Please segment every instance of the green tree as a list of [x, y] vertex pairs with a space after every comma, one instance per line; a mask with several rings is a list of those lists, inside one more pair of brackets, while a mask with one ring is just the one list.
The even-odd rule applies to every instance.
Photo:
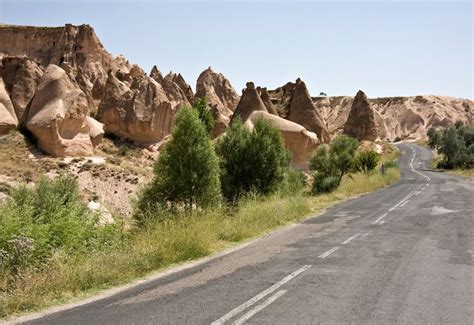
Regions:
[[355, 168], [355, 156], [357, 149], [360, 143], [355, 139], [346, 135], [339, 135], [331, 142], [329, 154], [335, 169], [337, 170], [338, 176], [338, 186], [341, 181], [343, 176]]
[[206, 130], [210, 136], [211, 134], [212, 136], [212, 131], [214, 127], [215, 122], [214, 121], [210, 107], [209, 108], [207, 97], [202, 97], [204, 98], [199, 99], [194, 103], [193, 107], [198, 113], [199, 118], [204, 125]]
[[359, 152], [356, 157], [356, 162], [357, 168], [363, 172], [368, 175], [371, 171], [375, 169], [381, 157], [381, 155], [376, 152], [372, 150], [364, 150], [366, 151]]
[[440, 145], [442, 136], [440, 132], [433, 128], [429, 128], [427, 132], [428, 140], [428, 144], [430, 147], [430, 148], [438, 150]]
[[311, 157], [309, 163], [310, 170], [313, 172], [313, 185], [312, 187], [313, 193], [328, 192], [333, 190], [339, 186], [343, 176], [356, 168], [356, 161], [355, 154], [360, 142], [346, 135], [338, 135], [331, 143], [329, 147], [325, 145], [319, 146], [315, 151]]
[[275, 191], [285, 178], [285, 173], [288, 169], [291, 158], [289, 151], [285, 147], [280, 132], [272, 127], [269, 122], [261, 118], [256, 121], [252, 131], [247, 130], [243, 125], [240, 119], [235, 120], [225, 135], [219, 142], [217, 147], [217, 151], [221, 159], [221, 180], [224, 197], [229, 200], [234, 200], [243, 194], [250, 191], [254, 191], [258, 193], [265, 194]]
[[170, 141], [165, 146], [154, 166], [155, 177], [151, 184], [143, 190], [138, 199], [136, 218], [140, 221], [144, 218], [155, 218], [160, 216], [160, 211], [173, 210], [180, 207], [185, 207], [188, 211], [197, 208], [205, 208], [220, 203], [219, 162], [208, 133], [200, 119], [196, 110], [184, 107], [178, 112]]

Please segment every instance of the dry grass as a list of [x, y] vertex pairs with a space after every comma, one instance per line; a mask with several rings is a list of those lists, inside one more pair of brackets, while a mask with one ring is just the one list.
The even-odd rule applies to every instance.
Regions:
[[[20, 314], [89, 295], [99, 290], [126, 283], [155, 271], [214, 253], [237, 243], [254, 238], [276, 228], [304, 219], [348, 198], [386, 186], [396, 181], [400, 175], [398, 169], [389, 169], [384, 177], [376, 172], [369, 175], [357, 174], [350, 177], [345, 177], [340, 187], [332, 193], [315, 196], [299, 193], [289, 196], [278, 194], [267, 197], [250, 197], [243, 201], [234, 210], [219, 209], [172, 219], [151, 226], [146, 229], [128, 233], [122, 242], [115, 243], [112, 247], [84, 255], [65, 257], [60, 255], [53, 258], [43, 272], [33, 271], [25, 272], [8, 291], [0, 292], [0, 316]], [[1, 279], [0, 287], [7, 288], [6, 279]]]

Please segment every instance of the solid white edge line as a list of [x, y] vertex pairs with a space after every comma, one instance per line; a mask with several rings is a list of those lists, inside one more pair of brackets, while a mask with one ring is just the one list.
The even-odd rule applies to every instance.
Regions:
[[335, 247], [334, 247], [320, 255], [318, 257], [323, 259], [327, 257], [336, 251], [341, 247], [337, 246]]
[[252, 298], [242, 304], [212, 323], [210, 325], [218, 325], [223, 324], [227, 321], [247, 308], [251, 306], [271, 293], [297, 276], [311, 267], [313, 265], [304, 265], [304, 266], [290, 274], [281, 280]]
[[351, 237], [350, 237], [341, 243], [344, 245], [348, 244], [349, 242], [355, 239], [359, 236], [360, 236], [360, 233], [356, 233], [356, 234]]
[[280, 290], [261, 304], [256, 306], [240, 318], [231, 324], [236, 325], [240, 325], [247, 321], [248, 320], [256, 314], [261, 311], [265, 308], [267, 307], [287, 292], [287, 290]]

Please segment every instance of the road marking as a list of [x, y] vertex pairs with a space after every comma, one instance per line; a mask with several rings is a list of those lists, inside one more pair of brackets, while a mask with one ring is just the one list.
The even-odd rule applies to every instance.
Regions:
[[399, 206], [402, 207], [411, 200], [405, 200], [407, 201], [403, 202], [404, 203]]
[[371, 223], [375, 225], [376, 224], [380, 223], [381, 220], [387, 216], [387, 213], [385, 213], [373, 222]]
[[253, 305], [257, 302], [278, 289], [278, 288], [287, 283], [294, 278], [311, 267], [313, 265], [304, 265], [304, 266], [290, 274], [281, 280], [252, 298], [234, 309], [222, 317], [212, 323], [211, 325], [218, 325], [223, 324], [227, 321], [247, 308]]
[[241, 325], [252, 317], [257, 313], [259, 312], [268, 306], [279, 298], [287, 292], [287, 290], [280, 290], [275, 294], [262, 303], [262, 304], [258, 305], [245, 314], [240, 318], [231, 324], [236, 325]]
[[344, 245], [348, 244], [351, 241], [355, 239], [359, 236], [360, 236], [360, 233], [356, 233], [356, 234], [342, 242], [343, 246]]
[[399, 206], [407, 200], [408, 200], [412, 197], [414, 192], [412, 190], [412, 192], [396, 204], [388, 210], [390, 212], [397, 208]]
[[[422, 173], [414, 169], [413, 164], [414, 160], [416, 156], [416, 152], [414, 148], [410, 146], [410, 149], [411, 147], [413, 153], [413, 157], [411, 159], [410, 164], [409, 164], [412, 171], [420, 175], [425, 178], [429, 181], [432, 179], [429, 176], [425, 175]], [[421, 165], [421, 162], [420, 163]]]
[[337, 246], [336, 246], [322, 254], [318, 256], [318, 257], [323, 259], [327, 257], [336, 251], [341, 247]]
[[362, 233], [361, 237], [367, 237], [370, 233], [371, 232], [367, 232], [363, 234]]

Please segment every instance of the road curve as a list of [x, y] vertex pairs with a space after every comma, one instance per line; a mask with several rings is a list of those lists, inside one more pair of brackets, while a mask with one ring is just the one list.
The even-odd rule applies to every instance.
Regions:
[[474, 324], [473, 293], [474, 185], [472, 181], [428, 170], [431, 154], [427, 149], [411, 144], [400, 144], [401, 156], [399, 163], [402, 173], [402, 179], [393, 186], [338, 205], [327, 212], [283, 231], [276, 232], [237, 251], [204, 264], [135, 287], [110, 297], [28, 322], [30, 324], [300, 324], [327, 323], [447, 323]]

